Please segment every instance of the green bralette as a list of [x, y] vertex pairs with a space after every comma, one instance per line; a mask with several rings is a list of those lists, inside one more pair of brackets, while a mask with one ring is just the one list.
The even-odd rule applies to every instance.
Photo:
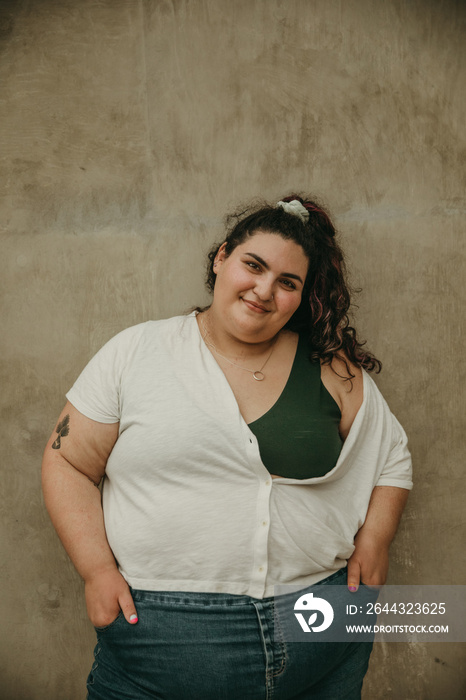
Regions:
[[269, 473], [295, 479], [304, 479], [323, 476], [335, 467], [342, 448], [342, 442], [338, 429], [341, 418], [340, 409], [321, 381], [321, 371], [320, 362], [310, 362], [306, 340], [300, 337], [290, 375], [283, 391], [277, 401], [268, 412], [248, 426], [257, 438], [262, 461]]

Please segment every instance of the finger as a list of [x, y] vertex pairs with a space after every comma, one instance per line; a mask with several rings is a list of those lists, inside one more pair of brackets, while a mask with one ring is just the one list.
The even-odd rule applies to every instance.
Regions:
[[138, 621], [138, 615], [129, 589], [128, 589], [120, 595], [119, 600], [119, 604], [124, 616], [128, 623], [132, 624], [136, 624]]
[[348, 588], [350, 592], [356, 592], [358, 589], [360, 581], [360, 566], [358, 562], [350, 559], [347, 566], [347, 582]]

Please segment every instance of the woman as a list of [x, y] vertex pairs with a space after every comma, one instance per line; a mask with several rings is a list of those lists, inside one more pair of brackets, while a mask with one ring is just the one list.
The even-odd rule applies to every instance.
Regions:
[[[380, 363], [363, 348], [348, 320], [349, 297], [343, 274], [343, 261], [330, 218], [315, 202], [293, 196], [234, 217], [225, 241], [209, 255], [208, 287], [214, 292], [211, 306], [186, 316], [141, 324], [118, 334], [94, 357], [74, 385], [44, 454], [43, 481], [46, 503], [57, 532], [84, 582], [88, 614], [99, 636], [88, 686], [90, 700], [172, 698], [241, 700], [247, 698], [306, 699], [359, 698], [372, 644], [286, 644], [273, 617], [275, 584], [292, 584], [297, 588], [344, 584], [354, 593], [361, 583], [375, 587], [386, 582], [389, 544], [393, 538], [412, 482], [405, 435], [365, 370], [380, 369]], [[97, 486], [104, 479], [102, 502]]]

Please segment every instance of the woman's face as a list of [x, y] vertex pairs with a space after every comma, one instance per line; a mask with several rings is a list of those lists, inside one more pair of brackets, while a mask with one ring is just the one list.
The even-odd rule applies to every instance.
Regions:
[[214, 271], [216, 275], [212, 312], [228, 333], [245, 342], [258, 342], [269, 340], [281, 330], [300, 305], [302, 292], [308, 269], [309, 261], [302, 247], [293, 241], [284, 239], [277, 233], [257, 232], [236, 247], [228, 257], [225, 253], [225, 244], [220, 248], [215, 260]]

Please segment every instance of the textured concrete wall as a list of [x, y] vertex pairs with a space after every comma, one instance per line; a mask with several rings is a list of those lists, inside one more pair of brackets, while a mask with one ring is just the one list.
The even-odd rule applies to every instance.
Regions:
[[[0, 91], [1, 291], [1, 437], [0, 574], [1, 580], [0, 695], [3, 700], [77, 700], [84, 697], [84, 681], [90, 666], [94, 636], [85, 614], [82, 586], [49, 524], [39, 489], [41, 452], [69, 388], [84, 364], [105, 340], [127, 325], [180, 312], [206, 300], [201, 269], [203, 253], [221, 233], [221, 218], [230, 207], [259, 194], [273, 200], [294, 189], [313, 192], [328, 202], [341, 230], [355, 283], [363, 286], [358, 317], [363, 333], [386, 366], [378, 382], [411, 437], [417, 483], [393, 549], [391, 583], [466, 583], [464, 548], [463, 405], [465, 370], [461, 323], [464, 306], [464, 218], [465, 8], [462, 0], [125, 0], [3, 0], [0, 4]], [[466, 696], [464, 644], [378, 645], [374, 653], [364, 695], [367, 700], [456, 700]]]

